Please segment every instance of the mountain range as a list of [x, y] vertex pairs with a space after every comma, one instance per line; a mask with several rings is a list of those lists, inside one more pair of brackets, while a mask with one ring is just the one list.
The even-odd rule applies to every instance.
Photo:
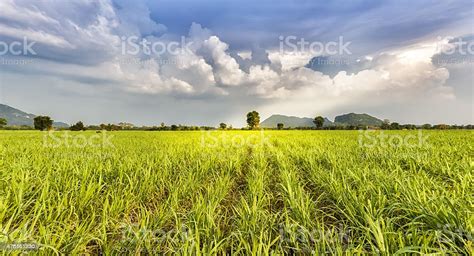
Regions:
[[[34, 119], [36, 115], [28, 113], [4, 104], [0, 104], [0, 118], [5, 118], [7, 121], [7, 125], [10, 126], [33, 126]], [[65, 123], [61, 122], [54, 122], [52, 127], [56, 127], [60, 128], [65, 127], [69, 127], [69, 125]]]
[[[285, 128], [306, 127], [314, 127], [313, 118], [290, 116], [280, 115], [276, 114], [271, 116], [260, 123], [260, 127], [265, 128], [276, 128], [278, 123], [283, 123]], [[333, 122], [326, 118], [325, 119], [323, 126], [329, 126], [333, 125]]]
[[[324, 118], [325, 120], [323, 126], [325, 127], [337, 125], [347, 126], [348, 125], [353, 125], [380, 126], [383, 121], [367, 114], [348, 113], [343, 115], [336, 116], [334, 122], [330, 121], [328, 118]], [[314, 127], [313, 118], [281, 115], [275, 114], [264, 120], [260, 125], [263, 128], [276, 128], [278, 123], [283, 123], [285, 128], [308, 127]], [[0, 118], [6, 118], [8, 126], [33, 126], [33, 119], [37, 116], [3, 104], [0, 104]], [[59, 128], [69, 127], [68, 124], [61, 122], [54, 122], [52, 126]]]
[[364, 114], [349, 113], [349, 114], [340, 115], [335, 117], [335, 123], [337, 124], [350, 125], [356, 125], [354, 126], [361, 125], [374, 126], [378, 126], [382, 125], [383, 121], [379, 119], [364, 113]]
[[[348, 113], [343, 115], [336, 116], [334, 122], [330, 121], [328, 118], [324, 118], [325, 121], [323, 125], [325, 127], [337, 125], [345, 126], [349, 125], [380, 126], [383, 121], [375, 117], [365, 114]], [[302, 117], [279, 115], [273, 115], [261, 122], [260, 125], [263, 128], [276, 128], [278, 123], [283, 123], [285, 128], [306, 127], [313, 127], [315, 126], [313, 122], [314, 118]]]

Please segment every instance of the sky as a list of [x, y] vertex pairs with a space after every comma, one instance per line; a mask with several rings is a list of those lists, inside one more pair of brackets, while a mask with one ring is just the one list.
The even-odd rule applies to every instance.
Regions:
[[260, 1], [94, 0], [49, 1], [23, 0], [0, 0], [0, 102], [36, 115], [48, 115], [57, 121], [74, 123], [80, 120], [87, 124], [128, 122], [138, 125], [179, 124], [217, 126], [221, 121], [237, 127], [245, 126], [245, 113], [254, 110], [259, 112], [262, 120], [274, 114], [308, 117], [320, 115], [333, 119], [337, 115], [351, 112], [368, 114], [395, 122], [420, 124], [429, 123], [473, 124], [474, 10], [473, 2], [462, 0], [375, 1], [370, 0], [300, 1]]

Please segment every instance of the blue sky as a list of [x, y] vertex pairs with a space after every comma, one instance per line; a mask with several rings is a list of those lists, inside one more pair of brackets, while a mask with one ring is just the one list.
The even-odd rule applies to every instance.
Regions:
[[[474, 20], [472, 1], [210, 1], [152, 1], [100, 0], [54, 1], [4, 0], [0, 5], [0, 40], [5, 46], [28, 39], [35, 53], [16, 55], [8, 50], [0, 56], [0, 101], [35, 114], [48, 114], [58, 121], [94, 123], [123, 121], [148, 125], [164, 123], [211, 125], [225, 122], [238, 126], [244, 125], [246, 112], [256, 109], [265, 118], [272, 114], [307, 116], [323, 115], [331, 118], [341, 113], [362, 112], [404, 123], [473, 123], [472, 91], [474, 58], [471, 50]], [[189, 47], [179, 43], [180, 54], [147, 52], [142, 48], [138, 54], [123, 51], [124, 42], [132, 38], [137, 42], [145, 41], [161, 46], [183, 41], [191, 43]], [[348, 43], [348, 51], [336, 54], [325, 51], [313, 51], [299, 47], [294, 50], [280, 39], [291, 38], [325, 45], [343, 42]]]

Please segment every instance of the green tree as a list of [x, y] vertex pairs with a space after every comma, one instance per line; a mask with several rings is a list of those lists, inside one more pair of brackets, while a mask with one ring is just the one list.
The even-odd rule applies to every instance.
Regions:
[[48, 130], [52, 128], [53, 120], [48, 116], [38, 116], [34, 118], [34, 128], [38, 130]]
[[278, 123], [277, 125], [277, 129], [280, 130], [284, 128], [284, 124], [282, 123]]
[[86, 129], [82, 121], [80, 121], [70, 127], [70, 130], [73, 131], [85, 131]]
[[432, 125], [430, 124], [423, 124], [422, 127], [422, 129], [432, 129]]
[[259, 127], [260, 121], [259, 113], [255, 111], [254, 111], [247, 113], [247, 122], [248, 126], [250, 129], [254, 129]]
[[380, 128], [385, 130], [390, 129], [390, 121], [388, 119], [384, 119], [382, 123]]
[[436, 124], [438, 125], [434, 125], [433, 128], [436, 129], [443, 130], [450, 129], [450, 126], [446, 124]]
[[399, 123], [395, 122], [394, 122], [390, 124], [390, 129], [395, 130], [399, 130], [401, 128]]
[[221, 128], [219, 129], [225, 130], [227, 127], [228, 126], [224, 123], [220, 123], [219, 127]]
[[314, 118], [313, 123], [317, 126], [315, 127], [319, 129], [323, 127], [324, 123], [324, 118], [322, 116], [318, 116]]
[[7, 120], [4, 118], [0, 118], [0, 128], [2, 128], [7, 125]]

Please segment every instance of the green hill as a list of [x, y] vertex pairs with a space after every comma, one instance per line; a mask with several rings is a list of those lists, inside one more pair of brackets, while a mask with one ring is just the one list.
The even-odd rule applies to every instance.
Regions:
[[[334, 122], [332, 122], [327, 118], [325, 118], [324, 127], [336, 125], [345, 126], [351, 125], [358, 126], [360, 125], [365, 126], [380, 126], [383, 121], [375, 117], [365, 114], [350, 113], [337, 116], [336, 117]], [[261, 122], [260, 125], [263, 128], [276, 128], [278, 123], [283, 123], [285, 128], [308, 127], [314, 127], [313, 118], [291, 116], [279, 115], [273, 115]]]
[[[35, 119], [36, 115], [24, 112], [18, 109], [9, 106], [4, 104], [0, 104], [0, 118], [5, 118], [7, 121], [7, 125], [10, 126], [29, 126], [33, 127], [34, 117]], [[54, 122], [53, 125], [55, 127], [69, 127], [69, 125], [65, 123], [59, 122]]]
[[[314, 127], [313, 119], [304, 117], [302, 118], [294, 116], [277, 115], [273, 115], [271, 116], [260, 123], [260, 127], [265, 128], [276, 128], [278, 123], [283, 123], [285, 128], [306, 127]], [[324, 126], [328, 126], [332, 125], [332, 122], [326, 118], [325, 119]]]
[[364, 114], [349, 113], [349, 114], [340, 115], [335, 117], [335, 124], [346, 125], [355, 125], [355, 126], [359, 125], [376, 126], [380, 126], [383, 122], [383, 121], [379, 119], [364, 113]]

